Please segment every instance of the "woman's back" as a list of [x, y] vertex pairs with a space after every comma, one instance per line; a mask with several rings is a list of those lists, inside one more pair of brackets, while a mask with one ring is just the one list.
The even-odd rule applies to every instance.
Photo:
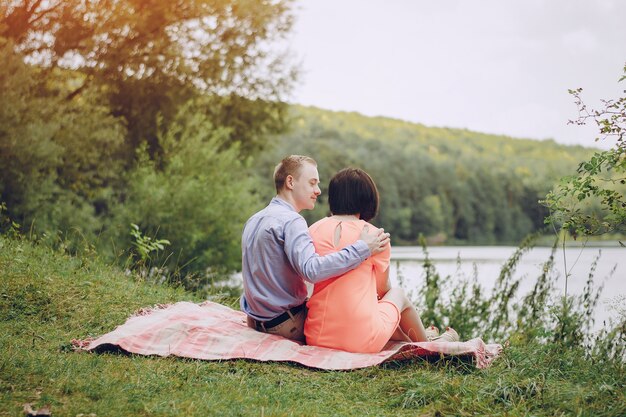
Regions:
[[[330, 279], [315, 285], [313, 294], [307, 304], [309, 310], [305, 327], [305, 333], [308, 344], [357, 352], [378, 352], [383, 348], [398, 324], [400, 313], [392, 303], [377, 300], [377, 278], [388, 268], [390, 252], [389, 246], [385, 251], [368, 259], [355, 269], [339, 277]], [[339, 220], [329, 217], [318, 221], [309, 228], [318, 254], [322, 256], [336, 252], [358, 240], [362, 230], [368, 223], [362, 220], [354, 221]]]

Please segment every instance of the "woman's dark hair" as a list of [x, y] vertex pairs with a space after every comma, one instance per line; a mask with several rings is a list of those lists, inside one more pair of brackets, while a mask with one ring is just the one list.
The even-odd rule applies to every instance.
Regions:
[[331, 213], [335, 215], [353, 215], [359, 213], [362, 220], [367, 221], [371, 220], [377, 215], [379, 206], [379, 196], [377, 188], [371, 177], [363, 170], [356, 168], [344, 168], [332, 177], [330, 181], [328, 193], [328, 199]]

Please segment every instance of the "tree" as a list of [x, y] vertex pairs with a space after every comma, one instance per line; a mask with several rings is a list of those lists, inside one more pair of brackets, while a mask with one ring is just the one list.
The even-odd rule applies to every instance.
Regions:
[[[281, 121], [284, 115], [284, 95], [289, 92], [296, 73], [284, 54], [276, 50], [274, 41], [281, 39], [292, 26], [291, 0], [171, 0], [7, 0], [0, 5], [0, 36], [10, 39], [28, 62], [49, 69], [59, 68], [72, 69], [84, 74], [83, 82], [67, 95], [69, 99], [81, 93], [91, 84], [105, 85], [114, 115], [125, 117], [129, 128], [128, 147], [135, 149], [146, 139], [153, 154], [159, 154], [156, 127], [156, 120], [159, 114], [165, 124], [174, 119], [180, 105], [201, 94], [213, 96], [213, 125], [231, 128], [230, 142], [239, 142], [242, 150], [250, 152], [263, 146], [256, 132], [272, 132], [283, 127]], [[237, 100], [237, 106], [228, 105]]]
[[[617, 100], [602, 100], [603, 108], [596, 110], [589, 110], [581, 98], [582, 88], [569, 91], [574, 97], [579, 110], [579, 117], [569, 123], [583, 125], [592, 119], [599, 128], [600, 135], [595, 140], [615, 139], [615, 144], [610, 150], [595, 152], [590, 159], [579, 164], [576, 175], [563, 178], [558, 186], [546, 196], [544, 203], [552, 212], [546, 219], [546, 223], [555, 222], [576, 236], [600, 234], [626, 231], [626, 201], [625, 197], [626, 171], [626, 94]], [[595, 202], [601, 210], [590, 212], [581, 207], [582, 203]], [[619, 81], [626, 81], [626, 65], [624, 65], [624, 74]]]
[[129, 172], [127, 198], [112, 208], [111, 224], [101, 242], [106, 246], [109, 238], [125, 247], [129, 247], [128, 230], [131, 223], [136, 224], [150, 236], [165, 238], [172, 244], [156, 258], [152, 259], [154, 265], [166, 265], [183, 273], [192, 272], [204, 273], [209, 268], [230, 271], [238, 269], [241, 265], [241, 232], [244, 222], [251, 213], [260, 208], [258, 200], [252, 192], [256, 187], [256, 179], [245, 174], [236, 147], [221, 149], [226, 136], [223, 129], [214, 129], [209, 120], [200, 114], [191, 112], [183, 106], [173, 122], [159, 135], [166, 157], [164, 166], [155, 170], [155, 162], [150, 160], [144, 149], [139, 148], [139, 164]]
[[68, 86], [72, 83], [71, 78], [58, 69], [42, 76], [40, 69], [25, 64], [22, 57], [15, 53], [13, 45], [0, 39], [0, 157], [0, 201], [6, 203], [9, 216], [28, 227], [35, 221], [38, 230], [54, 231], [59, 230], [67, 231], [70, 227], [80, 224], [84, 235], [95, 234], [101, 225], [98, 217], [114, 187], [120, 180], [120, 167], [118, 154], [126, 132], [120, 120], [110, 115], [110, 110], [101, 104], [101, 94], [96, 88], [86, 88], [80, 97], [66, 100]]

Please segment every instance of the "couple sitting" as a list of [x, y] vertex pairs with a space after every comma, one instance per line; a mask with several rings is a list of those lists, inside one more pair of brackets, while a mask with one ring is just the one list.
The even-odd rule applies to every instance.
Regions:
[[[441, 337], [433, 326], [425, 329], [415, 308], [401, 288], [390, 288], [389, 281], [390, 243], [388, 234], [367, 222], [377, 215], [379, 200], [376, 185], [367, 173], [359, 169], [347, 168], [340, 171], [331, 179], [328, 194], [331, 216], [318, 221], [309, 228], [299, 212], [304, 209], [313, 209], [320, 192], [317, 165], [313, 159], [305, 156], [292, 155], [282, 160], [275, 170], [274, 177], [277, 194], [266, 208], [252, 216], [245, 225], [242, 240], [242, 268], [244, 293], [241, 299], [241, 309], [248, 315], [248, 326], [260, 331], [279, 335], [307, 344], [355, 352], [371, 353], [380, 351], [389, 340], [416, 342], [431, 340], [458, 341], [458, 334], [450, 328]], [[313, 293], [307, 303], [307, 288], [304, 280], [314, 284]]]

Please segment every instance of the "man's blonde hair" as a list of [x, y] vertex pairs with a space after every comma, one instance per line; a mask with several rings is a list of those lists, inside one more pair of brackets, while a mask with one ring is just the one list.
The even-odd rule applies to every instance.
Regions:
[[316, 161], [311, 157], [299, 155], [291, 155], [286, 157], [275, 167], [274, 174], [274, 180], [277, 193], [280, 193], [284, 187], [287, 176], [291, 175], [295, 178], [297, 178], [299, 174], [300, 168], [305, 162], [317, 166]]

